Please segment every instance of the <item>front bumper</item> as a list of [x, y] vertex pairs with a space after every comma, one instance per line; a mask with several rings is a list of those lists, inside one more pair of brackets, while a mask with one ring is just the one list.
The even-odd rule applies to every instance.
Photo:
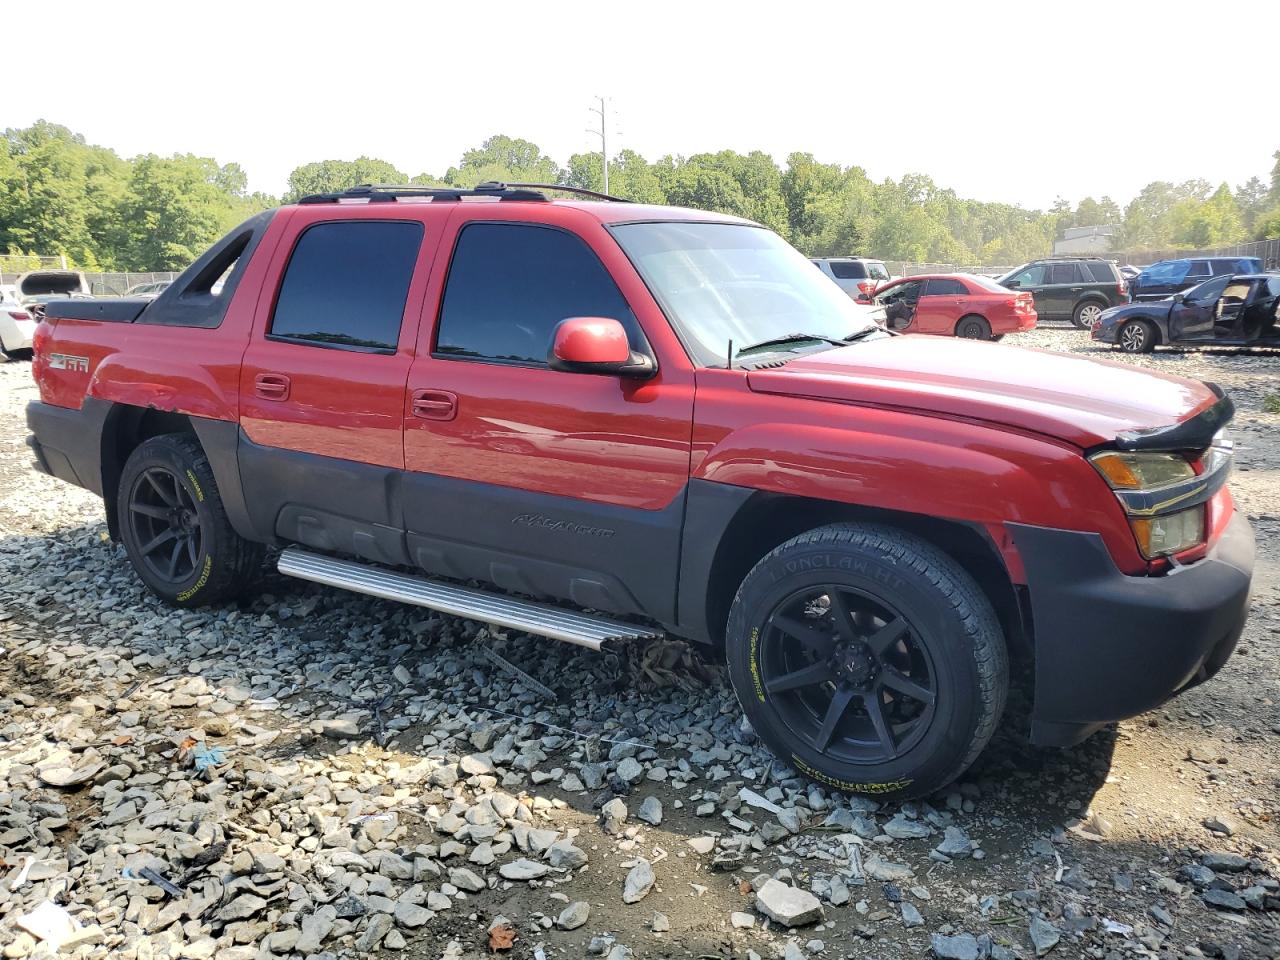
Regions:
[[1177, 694], [1213, 676], [1229, 658], [1243, 630], [1248, 613], [1255, 548], [1253, 532], [1244, 517], [1237, 513], [1205, 558], [1161, 577], [1130, 577], [1118, 571], [1099, 535], [1011, 523], [1007, 525], [1025, 566], [1032, 608], [1035, 666], [1035, 688], [1031, 736], [1034, 743], [1059, 746], [1075, 744], [1104, 725], [1149, 711]]
[[1093, 340], [1114, 344], [1116, 341], [1116, 335], [1121, 323], [1108, 319], [1104, 318], [1092, 328], [1091, 335]]

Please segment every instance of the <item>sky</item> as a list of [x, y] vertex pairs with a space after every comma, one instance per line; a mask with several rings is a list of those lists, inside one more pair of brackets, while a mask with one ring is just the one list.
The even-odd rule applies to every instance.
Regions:
[[[307, 162], [367, 155], [389, 160], [407, 174], [440, 174], [495, 132], [530, 140], [563, 165], [572, 153], [600, 149], [590, 109], [597, 94], [610, 97], [610, 154], [627, 147], [650, 159], [724, 149], [768, 151], [781, 164], [792, 151], [810, 152], [823, 162], [862, 166], [874, 180], [922, 172], [967, 198], [1047, 208], [1058, 198], [1109, 197], [1125, 204], [1149, 181], [1201, 178], [1235, 187], [1254, 175], [1267, 178], [1280, 143], [1276, 54], [1246, 38], [1280, 36], [1280, 2], [1238, 0], [1221, 9], [1201, 2], [875, 2], [653, 0], [625, 4], [561, 0], [549, 8], [487, 0], [483, 4], [275, 2], [70, 2], [57, 4], [57, 27], [48, 24], [48, 4], [21, 4], [5, 13], [6, 31], [30, 67], [0, 91], [0, 125], [20, 127], [44, 117], [124, 155], [190, 153], [241, 164], [253, 189], [280, 195], [293, 168]], [[1239, 122], [1249, 104], [1258, 107], [1257, 122]]]

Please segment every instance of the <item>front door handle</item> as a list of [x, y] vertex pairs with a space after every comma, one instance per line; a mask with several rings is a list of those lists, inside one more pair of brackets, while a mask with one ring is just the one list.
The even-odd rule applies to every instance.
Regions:
[[458, 397], [450, 391], [427, 389], [413, 391], [411, 402], [411, 409], [414, 416], [422, 419], [442, 421], [448, 421], [456, 418]]
[[1083, 287], [1073, 287], [1072, 289], [1071, 287], [1071, 292], [1076, 293], [1082, 292]]
[[256, 375], [254, 383], [255, 393], [259, 398], [277, 401], [283, 401], [288, 399], [291, 385], [290, 380], [287, 376], [269, 373], [261, 373]]

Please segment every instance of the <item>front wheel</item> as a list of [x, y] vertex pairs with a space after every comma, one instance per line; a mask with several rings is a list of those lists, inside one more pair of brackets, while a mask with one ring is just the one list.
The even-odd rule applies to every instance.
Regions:
[[1086, 301], [1077, 305], [1072, 316], [1072, 324], [1079, 329], [1092, 329], [1098, 325], [1104, 308], [1101, 304], [1095, 301]]
[[986, 596], [954, 559], [925, 540], [891, 527], [838, 523], [791, 538], [763, 558], [745, 578], [732, 604], [727, 627], [727, 655], [731, 681], [747, 716], [762, 740], [781, 758], [812, 779], [846, 791], [895, 798], [927, 795], [957, 778], [986, 747], [1003, 709], [1008, 683], [1007, 652], [998, 620]]
[[1140, 320], [1132, 320], [1125, 323], [1117, 332], [1117, 342], [1123, 352], [1132, 353], [1149, 353], [1153, 351], [1155, 344], [1155, 331], [1148, 322]]
[[148, 439], [131, 453], [122, 472], [117, 498], [118, 517], [124, 547], [138, 575], [152, 592], [174, 606], [190, 607], [221, 602], [240, 593], [261, 568], [262, 547], [239, 536], [229, 523], [210, 465], [197, 439], [185, 434], [169, 434]]

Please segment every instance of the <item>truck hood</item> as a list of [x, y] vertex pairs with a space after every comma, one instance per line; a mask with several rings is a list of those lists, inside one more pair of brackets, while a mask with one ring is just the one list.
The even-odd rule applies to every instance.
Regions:
[[1208, 386], [1198, 381], [1145, 372], [1123, 364], [997, 344], [922, 336], [902, 336], [872, 340], [792, 360], [781, 368], [749, 371], [748, 386], [756, 392], [903, 409], [986, 422], [1049, 436], [1085, 448], [1115, 440], [1121, 434], [1139, 433], [1179, 423], [1212, 406], [1219, 398]]

